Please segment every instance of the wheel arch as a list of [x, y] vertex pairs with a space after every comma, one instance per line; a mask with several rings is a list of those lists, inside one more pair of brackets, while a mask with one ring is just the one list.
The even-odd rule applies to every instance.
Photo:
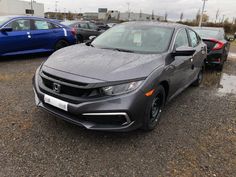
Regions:
[[166, 102], [169, 94], [169, 88], [170, 90], [169, 86], [169, 82], [165, 80], [163, 81], [161, 81], [160, 84], [164, 89], [165, 91], [165, 100]]

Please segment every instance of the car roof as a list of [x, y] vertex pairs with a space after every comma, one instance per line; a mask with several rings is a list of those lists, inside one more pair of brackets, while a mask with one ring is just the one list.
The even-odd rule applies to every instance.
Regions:
[[196, 29], [212, 30], [219, 31], [224, 31], [224, 28], [220, 27], [195, 27], [197, 26], [191, 28]]
[[5, 17], [10, 18], [10, 20], [21, 18], [36, 19], [46, 20], [54, 22], [56, 22], [56, 20], [46, 18], [34, 16], [28, 16], [24, 15], [26, 16], [14, 15], [10, 15], [6, 16], [2, 16], [0, 17]]
[[177, 29], [185, 27], [186, 28], [190, 27], [189, 26], [177, 23], [171, 22], [166, 22], [150, 21], [134, 21], [132, 22], [124, 22], [123, 24], [137, 25], [141, 25], [148, 26], [148, 25], [153, 26], [166, 27], [173, 28]]
[[[28, 19], [32, 19], [45, 20], [60, 26], [62, 27], [66, 27], [65, 25], [61, 24], [55, 20], [41, 17], [31, 16], [24, 16], [20, 15], [22, 16], [18, 15], [9, 15], [7, 16], [2, 16], [0, 17], [5, 17], [9, 18], [8, 22], [14, 20], [23, 18]], [[7, 22], [3, 24], [0, 26], [4, 26]]]

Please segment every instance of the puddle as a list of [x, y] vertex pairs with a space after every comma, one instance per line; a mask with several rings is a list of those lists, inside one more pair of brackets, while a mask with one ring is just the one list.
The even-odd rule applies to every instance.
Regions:
[[236, 58], [236, 53], [234, 53], [230, 52], [229, 55], [230, 58]]
[[223, 73], [222, 76], [220, 83], [220, 88], [219, 86], [218, 93], [221, 95], [232, 94], [236, 96], [236, 76], [234, 75], [229, 75], [225, 73]]

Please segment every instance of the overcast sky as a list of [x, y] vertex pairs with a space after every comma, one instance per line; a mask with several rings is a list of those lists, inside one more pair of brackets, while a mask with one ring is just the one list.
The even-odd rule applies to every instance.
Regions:
[[[197, 12], [202, 6], [202, 0], [58, 0], [58, 9], [61, 11], [81, 12], [79, 11], [85, 12], [97, 12], [98, 8], [102, 7], [107, 8], [110, 10], [118, 10], [122, 12], [127, 11], [128, 7], [128, 3], [130, 3], [130, 8], [132, 12], [140, 12], [140, 8], [143, 13], [150, 13], [151, 15], [153, 9], [156, 15], [164, 15], [166, 11], [168, 14], [168, 19], [178, 20], [182, 11], [184, 14], [184, 19], [191, 19], [195, 17]], [[220, 9], [220, 17], [222, 18], [223, 16], [228, 17], [232, 20], [236, 15], [236, 0], [208, 0], [206, 4], [206, 9], [207, 13], [210, 17], [210, 20], [214, 20], [217, 9]], [[45, 4], [45, 11], [55, 11], [55, 0], [36, 0], [37, 2], [41, 2]]]

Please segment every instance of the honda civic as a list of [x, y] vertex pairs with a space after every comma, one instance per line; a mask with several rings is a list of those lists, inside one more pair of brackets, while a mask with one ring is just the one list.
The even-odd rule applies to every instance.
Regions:
[[116, 26], [110, 29], [96, 38], [84, 44], [80, 44], [65, 48], [58, 51], [51, 55], [47, 61], [38, 68], [33, 79], [36, 105], [58, 117], [77, 125], [93, 130], [113, 131], [122, 132], [141, 128], [147, 131], [153, 130], [158, 124], [165, 104], [189, 86], [193, 85], [197, 86], [201, 84], [203, 77], [204, 60], [207, 58], [207, 48], [197, 33], [187, 26], [171, 23], [147, 22], [128, 22]]
[[201, 37], [206, 44], [207, 46], [208, 52], [208, 56], [206, 62], [206, 64], [216, 66], [216, 67], [218, 70], [222, 70], [223, 68], [224, 63], [227, 59], [229, 53], [230, 45], [229, 39], [227, 39], [227, 37], [225, 33], [223, 28], [203, 27], [193, 27], [193, 28]]

